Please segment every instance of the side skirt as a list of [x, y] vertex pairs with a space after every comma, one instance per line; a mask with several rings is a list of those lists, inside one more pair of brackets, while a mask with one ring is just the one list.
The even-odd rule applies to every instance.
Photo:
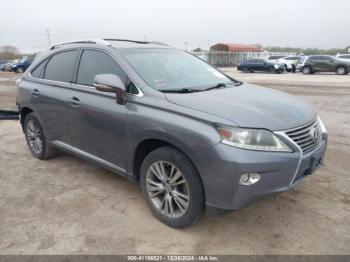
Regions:
[[51, 144], [59, 149], [76, 156], [82, 159], [86, 160], [90, 162], [98, 165], [107, 169], [132, 181], [136, 181], [136, 176], [133, 174], [128, 172], [124, 169], [107, 161], [72, 146], [60, 141], [54, 140], [56, 141], [51, 142]]

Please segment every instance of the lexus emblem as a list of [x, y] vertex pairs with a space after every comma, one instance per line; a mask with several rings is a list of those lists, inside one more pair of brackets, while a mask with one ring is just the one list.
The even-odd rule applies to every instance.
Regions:
[[313, 126], [310, 130], [309, 134], [310, 134], [311, 137], [314, 142], [318, 141], [320, 135], [319, 130], [316, 126]]

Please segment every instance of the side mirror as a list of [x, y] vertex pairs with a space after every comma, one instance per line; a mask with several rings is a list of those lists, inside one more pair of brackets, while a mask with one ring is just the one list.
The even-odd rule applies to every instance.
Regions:
[[119, 76], [112, 74], [100, 74], [95, 76], [94, 81], [94, 86], [96, 90], [103, 92], [116, 93], [116, 100], [117, 104], [123, 105], [125, 104], [127, 100], [126, 95], [126, 88]]

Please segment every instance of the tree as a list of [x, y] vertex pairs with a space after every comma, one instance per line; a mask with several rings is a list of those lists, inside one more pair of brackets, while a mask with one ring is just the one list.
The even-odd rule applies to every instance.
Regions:
[[194, 49], [193, 48], [192, 52], [200, 52], [203, 50], [199, 47], [198, 47]]
[[17, 47], [9, 45], [4, 45], [0, 47], [0, 52], [7, 53], [19, 54], [19, 49]]

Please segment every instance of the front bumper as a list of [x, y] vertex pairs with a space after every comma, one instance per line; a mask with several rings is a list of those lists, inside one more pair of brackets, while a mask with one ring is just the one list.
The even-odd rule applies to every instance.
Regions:
[[[212, 165], [205, 171], [205, 175], [202, 178], [206, 194], [206, 203], [207, 211], [212, 212], [217, 212], [237, 210], [254, 202], [270, 194], [289, 190], [297, 184], [305, 177], [309, 175], [315, 170], [311, 168], [314, 156], [322, 155], [325, 151], [327, 144], [327, 138], [325, 137], [319, 143], [315, 149], [310, 152], [303, 154], [296, 150], [292, 153], [264, 152], [245, 150], [240, 149], [221, 144], [215, 145], [215, 153], [219, 159], [218, 163]], [[247, 173], [259, 173], [261, 177], [260, 181], [255, 184], [247, 186], [239, 185], [239, 179], [241, 175]], [[293, 148], [296, 145], [289, 145]]]

